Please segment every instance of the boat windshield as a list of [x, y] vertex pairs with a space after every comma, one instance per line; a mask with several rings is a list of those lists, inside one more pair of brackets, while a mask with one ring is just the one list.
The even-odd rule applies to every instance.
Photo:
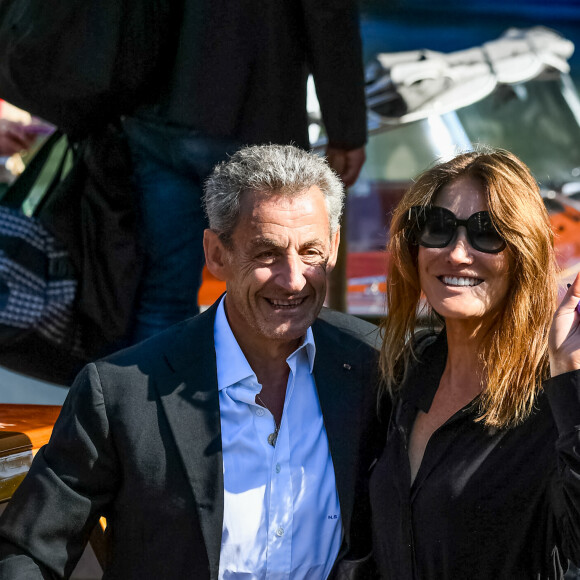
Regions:
[[567, 183], [580, 181], [580, 102], [569, 75], [551, 73], [526, 82], [514, 85], [501, 84], [487, 97], [471, 105], [457, 110], [457, 114], [467, 134], [473, 143], [481, 143], [510, 150], [528, 165], [544, 190], [559, 189]]

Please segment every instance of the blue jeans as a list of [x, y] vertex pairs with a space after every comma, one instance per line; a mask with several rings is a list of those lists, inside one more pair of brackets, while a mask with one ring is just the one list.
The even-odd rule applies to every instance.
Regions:
[[140, 342], [173, 324], [199, 313], [197, 298], [204, 261], [202, 240], [206, 222], [201, 203], [203, 183], [215, 165], [237, 149], [238, 145], [232, 141], [207, 137], [185, 128], [160, 124], [129, 117], [124, 123], [132, 158], [133, 170], [141, 221], [141, 240], [145, 255], [144, 270], [136, 307], [135, 326], [131, 342]]

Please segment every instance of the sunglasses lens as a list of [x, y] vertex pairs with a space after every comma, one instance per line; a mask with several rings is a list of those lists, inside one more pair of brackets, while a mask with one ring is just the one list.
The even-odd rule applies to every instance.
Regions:
[[488, 212], [480, 212], [471, 216], [468, 221], [468, 229], [474, 248], [480, 251], [490, 253], [496, 253], [504, 249], [505, 245], [504, 240], [494, 227]]
[[419, 221], [418, 242], [422, 245], [428, 247], [441, 248], [447, 246], [453, 237], [455, 232], [455, 220], [453, 214], [443, 208], [435, 207], [430, 208], [425, 208], [422, 217]]

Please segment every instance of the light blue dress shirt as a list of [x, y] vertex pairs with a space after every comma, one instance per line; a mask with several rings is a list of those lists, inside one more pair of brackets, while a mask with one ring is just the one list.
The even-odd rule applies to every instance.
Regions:
[[286, 359], [290, 370], [282, 419], [276, 446], [272, 448], [267, 439], [275, 427], [272, 413], [255, 403], [255, 395], [261, 391], [261, 386], [237, 343], [227, 320], [222, 299], [217, 312], [214, 328], [222, 437], [224, 480], [224, 511], [219, 576], [220, 580], [302, 580], [323, 580], [328, 576], [338, 553], [342, 538], [342, 524], [333, 466], [312, 370], [315, 356], [315, 347], [312, 331], [308, 329], [304, 343]]

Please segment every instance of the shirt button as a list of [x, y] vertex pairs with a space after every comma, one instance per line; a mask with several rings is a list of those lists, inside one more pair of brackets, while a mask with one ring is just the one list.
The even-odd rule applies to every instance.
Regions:
[[259, 408], [255, 410], [257, 416], [261, 417], [265, 414], [265, 410], [261, 408]]
[[279, 537], [283, 536], [284, 533], [284, 529], [281, 527], [279, 527], [276, 531], [276, 535]]
[[280, 473], [281, 469], [281, 468], [280, 464], [276, 464], [275, 469], [276, 473]]

